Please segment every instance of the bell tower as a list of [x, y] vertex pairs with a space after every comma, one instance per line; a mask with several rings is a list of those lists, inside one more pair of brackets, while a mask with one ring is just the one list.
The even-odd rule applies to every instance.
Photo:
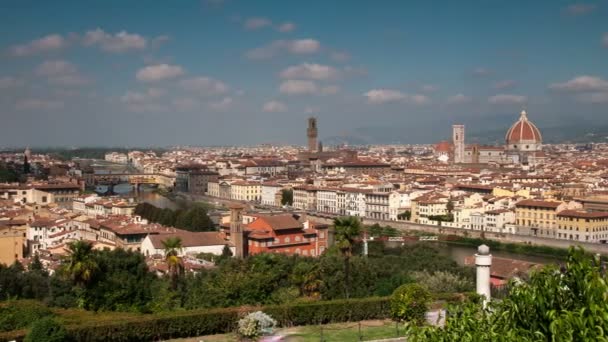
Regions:
[[242, 258], [245, 256], [244, 247], [244, 235], [242, 227], [242, 221], [243, 219], [242, 214], [243, 206], [237, 204], [230, 207], [230, 241], [234, 244], [235, 248], [235, 258]]
[[317, 121], [315, 117], [310, 117], [308, 120], [307, 136], [308, 138], [308, 151], [311, 152], [316, 152], [318, 147], [317, 139], [318, 133], [317, 125]]

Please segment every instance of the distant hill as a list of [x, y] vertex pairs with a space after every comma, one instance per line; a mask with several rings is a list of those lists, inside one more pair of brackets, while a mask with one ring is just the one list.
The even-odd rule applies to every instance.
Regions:
[[[327, 137], [322, 142], [327, 146], [345, 143], [351, 145], [382, 144], [429, 144], [451, 139], [451, 123], [448, 128], [438, 126], [409, 128], [399, 127], [364, 127], [356, 129], [354, 133], [343, 136]], [[574, 124], [549, 127], [539, 126], [545, 143], [575, 143], [608, 142], [608, 125], [592, 126], [588, 124]], [[466, 138], [467, 143], [474, 143], [494, 145], [502, 145], [509, 125], [496, 124], [502, 129], [481, 130], [467, 129]], [[467, 124], [467, 128], [473, 126]]]

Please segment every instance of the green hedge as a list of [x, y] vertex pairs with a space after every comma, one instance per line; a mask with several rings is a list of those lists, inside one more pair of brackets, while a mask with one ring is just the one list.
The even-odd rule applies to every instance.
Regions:
[[[282, 326], [315, 325], [320, 324], [388, 318], [390, 314], [390, 297], [375, 297], [360, 299], [325, 301], [287, 305], [261, 307], [212, 309], [170, 312], [161, 314], [145, 315], [134, 318], [119, 318], [115, 321], [110, 321], [106, 319], [90, 320], [81, 324], [69, 325], [65, 327], [71, 340], [80, 341], [148, 341], [226, 333], [234, 331], [238, 320], [247, 313], [254, 311], [261, 310], [270, 315]], [[25, 330], [0, 333], [0, 342], [13, 340], [22, 341], [26, 334]], [[448, 301], [457, 301], [468, 296], [455, 294], [444, 294], [433, 298]]]

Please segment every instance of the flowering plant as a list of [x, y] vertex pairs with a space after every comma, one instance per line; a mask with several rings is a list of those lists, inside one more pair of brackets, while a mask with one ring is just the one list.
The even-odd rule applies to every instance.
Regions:
[[276, 326], [277, 322], [270, 316], [266, 314], [261, 311], [257, 311], [247, 315], [242, 319], [238, 321], [238, 334], [244, 337], [250, 338], [254, 339], [264, 334], [271, 333], [273, 328]]

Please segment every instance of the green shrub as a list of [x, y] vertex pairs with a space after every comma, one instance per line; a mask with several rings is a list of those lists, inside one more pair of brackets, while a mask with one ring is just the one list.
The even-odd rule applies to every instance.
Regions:
[[46, 317], [41, 319], [34, 322], [31, 326], [31, 328], [25, 337], [24, 342], [61, 342], [66, 341], [68, 337], [65, 328], [54, 319], [50, 317]]
[[41, 302], [30, 300], [20, 300], [16, 301], [9, 301], [1, 305], [0, 306], [0, 332], [4, 332], [9, 331], [26, 328], [33, 322], [45, 317], [52, 315], [52, 311]]
[[456, 274], [444, 271], [437, 271], [433, 272], [423, 271], [419, 271], [412, 274], [417, 283], [430, 290], [434, 293], [450, 293], [471, 291], [474, 287], [473, 281]]
[[[236, 328], [236, 322], [247, 313], [261, 310], [275, 319], [278, 325], [283, 327], [359, 321], [392, 317], [392, 297], [373, 297], [371, 298], [314, 302], [249, 308], [239, 307], [219, 309], [206, 309], [182, 311], [176, 311], [142, 315], [119, 313], [98, 313], [63, 310], [58, 311], [67, 331], [67, 339], [77, 341], [148, 341], [234, 332]], [[431, 297], [426, 290], [415, 284], [399, 287], [394, 293], [407, 288], [408, 298], [417, 299], [415, 307], [407, 309], [406, 317], [415, 316], [423, 320], [427, 303]], [[432, 299], [456, 303], [462, 301], [471, 296], [468, 294], [433, 294]], [[25, 330], [17, 330], [0, 334], [0, 341], [24, 340]], [[408, 286], [414, 286], [412, 291]]]
[[407, 321], [416, 324], [422, 324], [425, 320], [425, 315], [428, 309], [428, 304], [431, 298], [430, 292], [423, 287], [417, 284], [406, 284], [396, 289], [391, 298], [391, 317], [397, 321]]

